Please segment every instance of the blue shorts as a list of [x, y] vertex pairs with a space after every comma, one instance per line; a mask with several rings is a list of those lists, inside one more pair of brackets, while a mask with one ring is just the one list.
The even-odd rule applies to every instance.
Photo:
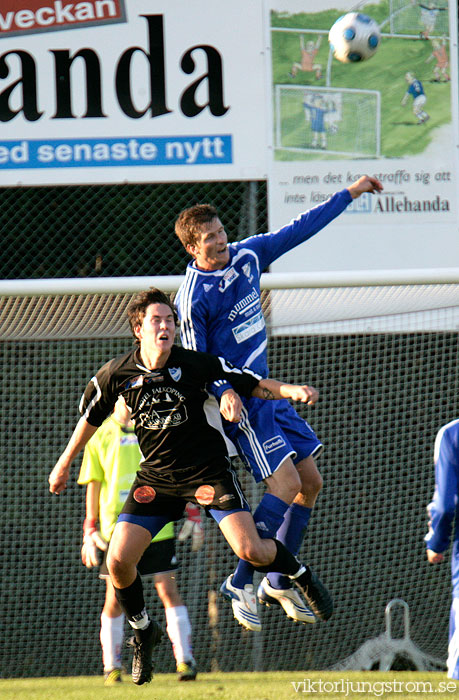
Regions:
[[239, 455], [257, 483], [262, 481], [274, 473], [279, 466], [290, 456], [294, 464], [310, 456], [317, 457], [322, 452], [323, 446], [308, 423], [298, 415], [291, 404], [286, 400], [277, 400], [271, 401], [254, 398], [245, 401], [240, 423], [232, 423], [224, 421], [225, 432], [237, 448]]

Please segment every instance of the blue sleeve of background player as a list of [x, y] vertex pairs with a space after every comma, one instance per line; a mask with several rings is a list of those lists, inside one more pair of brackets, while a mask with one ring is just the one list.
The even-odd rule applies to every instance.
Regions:
[[437, 436], [435, 447], [435, 490], [433, 500], [428, 507], [430, 519], [430, 529], [425, 538], [427, 548], [438, 553], [444, 552], [448, 548], [450, 541], [453, 521], [455, 516], [458, 498], [458, 488], [459, 458], [458, 449], [459, 421], [441, 430]]
[[235, 244], [238, 248], [247, 247], [255, 252], [260, 262], [260, 273], [264, 270], [273, 262], [287, 252], [313, 236], [344, 211], [352, 200], [349, 190], [345, 189], [334, 195], [327, 201], [301, 214], [285, 226], [274, 232], [253, 236], [239, 243]]

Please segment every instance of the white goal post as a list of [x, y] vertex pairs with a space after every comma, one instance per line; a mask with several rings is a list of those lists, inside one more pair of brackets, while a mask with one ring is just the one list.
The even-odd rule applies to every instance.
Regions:
[[[459, 268], [339, 271], [308, 273], [264, 273], [261, 278], [264, 310], [270, 333], [274, 335], [298, 335], [361, 332], [408, 332], [434, 330], [454, 330], [459, 328]], [[151, 276], [153, 277], [82, 278], [0, 281], [0, 339], [28, 338], [39, 339], [66, 337], [103, 337], [129, 334], [125, 311], [131, 294], [153, 286], [174, 295], [183, 280], [184, 276]]]
[[[266, 290], [303, 288], [387, 286], [399, 285], [450, 284], [459, 283], [459, 266], [449, 268], [421, 268], [345, 271], [331, 271], [300, 273], [266, 273], [261, 275], [261, 288]], [[169, 275], [167, 276], [143, 276], [125, 277], [18, 279], [12, 280], [0, 280], [0, 296], [27, 296], [134, 293], [153, 286], [157, 287], [168, 293], [176, 291], [184, 279], [184, 275]]]

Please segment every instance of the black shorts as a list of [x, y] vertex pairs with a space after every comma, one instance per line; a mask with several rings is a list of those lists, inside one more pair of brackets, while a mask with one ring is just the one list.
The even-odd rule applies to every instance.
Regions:
[[[195, 503], [204, 508], [207, 514], [209, 510], [226, 511], [250, 510], [235, 471], [227, 457], [223, 462], [220, 460], [212, 465], [204, 467], [197, 472], [196, 468], [184, 469], [174, 473], [174, 481], [170, 480], [167, 475], [139, 472], [132, 486], [121, 513], [139, 516], [154, 516], [165, 517], [170, 521], [178, 521], [183, 515], [185, 506], [187, 502]], [[176, 482], [178, 474], [181, 480]]]
[[[175, 549], [175, 538], [170, 538], [158, 541], [153, 541], [145, 551], [142, 556], [137, 566], [137, 568], [142, 577], [148, 577], [156, 574], [169, 572], [177, 570], [178, 566]], [[107, 553], [108, 549], [104, 554], [103, 560], [99, 572], [99, 578], [110, 578], [106, 563]]]

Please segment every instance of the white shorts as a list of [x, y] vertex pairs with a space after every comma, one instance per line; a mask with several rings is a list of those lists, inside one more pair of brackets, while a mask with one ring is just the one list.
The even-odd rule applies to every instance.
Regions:
[[421, 111], [423, 107], [426, 102], [426, 98], [425, 94], [422, 94], [415, 98], [413, 102], [413, 110], [415, 114], [416, 114]]

